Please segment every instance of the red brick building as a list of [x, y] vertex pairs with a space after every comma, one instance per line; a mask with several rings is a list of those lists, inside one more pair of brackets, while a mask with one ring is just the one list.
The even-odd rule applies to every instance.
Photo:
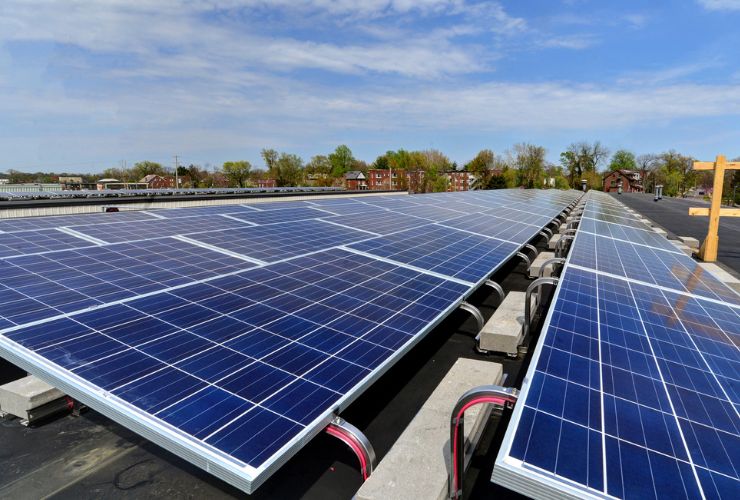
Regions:
[[603, 182], [603, 190], [606, 192], [617, 192], [621, 182], [622, 191], [626, 193], [633, 192], [644, 192], [640, 171], [623, 169], [610, 172], [604, 175]]
[[265, 189], [277, 188], [277, 183], [275, 179], [258, 179], [253, 181], [255, 185], [255, 187]]
[[364, 173], [360, 171], [350, 171], [346, 173], [344, 178], [345, 182], [345, 189], [350, 190], [367, 190], [368, 186], [367, 179]]
[[146, 176], [139, 181], [139, 182], [147, 185], [146, 189], [160, 189], [175, 188], [175, 178], [168, 176], [166, 177], [155, 174], [151, 174]]
[[448, 185], [447, 192], [465, 191], [469, 190], [471, 181], [469, 173], [466, 171], [459, 171], [453, 170], [445, 173], [445, 177], [446, 177], [448, 181]]
[[409, 186], [409, 179], [405, 169], [368, 169], [367, 180], [368, 189], [373, 190], [406, 190]]

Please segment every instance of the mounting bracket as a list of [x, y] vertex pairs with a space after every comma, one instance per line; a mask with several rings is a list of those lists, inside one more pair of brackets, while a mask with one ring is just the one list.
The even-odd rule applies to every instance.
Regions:
[[472, 406], [485, 403], [492, 404], [507, 409], [512, 409], [519, 396], [519, 391], [514, 388], [507, 388], [495, 385], [487, 385], [474, 388], [468, 391], [459, 399], [454, 408], [451, 416], [450, 437], [450, 474], [448, 487], [449, 497], [453, 499], [461, 499], [463, 492], [463, 481], [465, 460], [464, 412]]
[[485, 323], [485, 320], [478, 308], [467, 302], [463, 301], [459, 307], [464, 310], [470, 313], [476, 320], [478, 324], [478, 331], [482, 330]]
[[558, 278], [552, 277], [541, 277], [538, 278], [528, 286], [525, 296], [525, 301], [524, 320], [522, 338], [526, 339], [528, 335], [531, 324], [531, 294], [537, 289], [538, 299], [537, 303], [540, 303], [539, 298], [540, 290], [543, 285], [550, 285], [557, 286], [559, 281]]
[[484, 285], [488, 286], [494, 289], [498, 294], [500, 298], [500, 300], [499, 304], [503, 301], [505, 297], [505, 293], [502, 287], [496, 282], [490, 279], [489, 279], [484, 282]]
[[338, 416], [335, 416], [330, 424], [325, 428], [325, 432], [330, 435], [339, 439], [350, 447], [359, 459], [361, 471], [364, 481], [370, 476], [376, 466], [376, 455], [373, 447], [367, 438], [361, 431]]

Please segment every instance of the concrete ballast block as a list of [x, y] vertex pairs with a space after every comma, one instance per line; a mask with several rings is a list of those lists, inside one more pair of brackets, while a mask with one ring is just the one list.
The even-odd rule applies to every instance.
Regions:
[[27, 377], [14, 381], [8, 383], [0, 387], [0, 411], [14, 415], [20, 418], [27, 418], [28, 411], [65, 396], [63, 392], [53, 387], [34, 376], [27, 376]]
[[522, 339], [526, 292], [509, 292], [490, 319], [486, 322], [478, 337], [479, 348], [484, 351], [499, 352], [516, 355]]
[[[447, 497], [450, 455], [449, 442], [451, 413], [458, 399], [469, 389], [482, 385], [502, 383], [503, 370], [501, 364], [480, 360], [458, 359], [368, 479], [357, 492], [354, 498], [360, 500], [377, 500], [442, 499]], [[466, 460], [477, 444], [490, 414], [490, 405], [476, 405], [467, 410], [464, 416], [464, 425], [466, 441]]]
[[555, 249], [558, 241], [562, 238], [562, 234], [557, 233], [552, 236], [548, 243], [548, 249], [553, 250]]
[[[553, 252], [541, 252], [536, 258], [529, 268], [529, 277], [535, 278], [539, 276], [540, 269], [541, 269], [544, 262], [555, 257]], [[551, 276], [552, 272], [552, 267], [548, 266], [544, 272], [543, 276]]]
[[692, 237], [684, 236], [678, 236], [678, 239], [690, 248], [699, 249], [700, 245], [700, 243], [698, 239]]

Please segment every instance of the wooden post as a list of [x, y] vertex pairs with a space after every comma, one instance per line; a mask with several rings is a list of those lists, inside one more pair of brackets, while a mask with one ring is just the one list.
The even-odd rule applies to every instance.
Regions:
[[709, 226], [707, 235], [699, 251], [699, 257], [706, 262], [713, 262], [717, 260], [717, 254], [719, 241], [718, 234], [720, 216], [738, 216], [736, 210], [730, 209], [721, 209], [721, 203], [723, 188], [725, 170], [740, 169], [740, 162], [732, 162], [728, 163], [724, 155], [717, 155], [715, 162], [694, 162], [693, 167], [694, 170], [714, 170], [713, 192], [710, 209], [705, 209], [689, 208], [689, 215], [709, 215]]

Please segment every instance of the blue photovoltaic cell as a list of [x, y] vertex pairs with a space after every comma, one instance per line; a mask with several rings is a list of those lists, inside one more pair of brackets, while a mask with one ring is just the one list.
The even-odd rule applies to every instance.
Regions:
[[[413, 229], [431, 224], [429, 220], [384, 210], [378, 210], [371, 212], [367, 212], [363, 214], [363, 223], [361, 229], [381, 235], [385, 235], [409, 229]], [[322, 217], [322, 220], [350, 227], [357, 227], [357, 217], [345, 216], [336, 216], [334, 217]]]
[[541, 227], [522, 223], [518, 224], [513, 224], [508, 220], [502, 219], [492, 215], [482, 214], [476, 214], [472, 215], [467, 215], [454, 219], [443, 222], [442, 225], [476, 233], [481, 235], [523, 244], [532, 239], [541, 229]]
[[[42, 325], [8, 332], [6, 337], [135, 406], [181, 428], [184, 432], [253, 466], [259, 466], [263, 460], [335, 404], [352, 388], [455, 304], [468, 287], [337, 249], [286, 263], [189, 286], [89, 312], [82, 312]], [[284, 434], [265, 434], [266, 446], [253, 445], [247, 422], [255, 418], [265, 425], [283, 429]], [[222, 311], [213, 307], [225, 303], [234, 305]]]
[[52, 229], [60, 227], [81, 226], [87, 226], [104, 223], [119, 222], [130, 222], [152, 220], [152, 216], [142, 212], [130, 211], [132, 212], [119, 212], [42, 217], [40, 216], [34, 217], [14, 218], [0, 219], [0, 230], [5, 232], [24, 231], [43, 229]]
[[0, 260], [0, 328], [31, 322], [92, 306], [128, 298], [158, 290], [253, 267], [252, 263], [208, 250], [171, 238], [164, 238], [145, 242], [127, 243], [55, 252], [50, 254], [25, 256]]
[[[532, 494], [545, 494], [552, 487], [580, 496], [611, 496], [621, 498], [736, 498], [740, 487], [740, 420], [738, 416], [740, 367], [740, 301], [727, 295], [728, 303], [691, 296], [684, 289], [701, 296], [690, 282], [698, 277], [675, 274], [676, 282], [686, 284], [674, 292], [627, 279], [613, 270], [622, 265], [608, 247], [597, 244], [608, 239], [580, 232], [568, 261], [590, 267], [589, 271], [566, 266], [517, 407], [494, 470], [494, 480]], [[665, 252], [634, 244], [633, 252], [643, 260]], [[618, 277], [602, 275], [607, 269]], [[525, 479], [513, 480], [512, 473]]]
[[[702, 268], [692, 259], [684, 254], [665, 251], [633, 244], [627, 242], [580, 232], [573, 246], [570, 261], [573, 264], [641, 281], [695, 294], [704, 297], [726, 301], [737, 301], [740, 296], [718, 280], [710, 273]], [[594, 256], [598, 256], [596, 263]]]
[[191, 239], [195, 240], [253, 258], [269, 262], [292, 257], [372, 237], [366, 233], [315, 220], [248, 227], [208, 233], [200, 233], [189, 235]]
[[85, 240], [56, 230], [51, 229], [49, 230], [35, 230], [11, 233], [0, 233], [0, 258], [21, 255], [25, 255], [53, 251], [85, 247], [94, 245], [95, 244]]
[[303, 207], [289, 208], [274, 210], [269, 210], [261, 211], [251, 210], [231, 215], [242, 220], [261, 225], [287, 222], [300, 221], [310, 219], [314, 219], [322, 217], [332, 216], [332, 214], [325, 211], [312, 208]]
[[[156, 441], [179, 453], [184, 447], [221, 477], [239, 478], [239, 486], [250, 491], [270, 474], [277, 459], [293, 453], [328, 421], [332, 412], [343, 409], [470, 292], [473, 283], [486, 278], [580, 194], [573, 192], [506, 190], [408, 197], [389, 196], [290, 203], [285, 202], [154, 211], [126, 217], [65, 217], [63, 224], [106, 243], [95, 246], [78, 237], [84, 248], [49, 249], [40, 254], [0, 257], [0, 350], [30, 369], [49, 376], [76, 397], [114, 415], [126, 414], [148, 430]], [[477, 224], [476, 229], [514, 238], [515, 244], [435, 224], [450, 219]], [[41, 218], [32, 222], [17, 221], [11, 226], [26, 240], [44, 224]], [[537, 210], [535, 226], [521, 223], [527, 212], [502, 208], [514, 203], [525, 206], [529, 200]], [[498, 211], [514, 217], [505, 224], [494, 217]], [[346, 248], [372, 241], [366, 252]], [[50, 230], [63, 242], [70, 234]]]
[[81, 233], [109, 243], [137, 241], [177, 235], [186, 235], [198, 233], [209, 233], [229, 229], [249, 227], [248, 223], [217, 215], [207, 216], [198, 216], [168, 219], [154, 219], [131, 223], [122, 223], [102, 224], [86, 227], [76, 227], [75, 230]]
[[599, 235], [627, 241], [636, 244], [640, 244], [677, 253], [681, 252], [677, 247], [672, 244], [663, 236], [650, 229], [643, 230], [627, 226], [605, 222], [593, 219], [583, 218], [580, 223], [578, 229], [583, 232], [587, 232]]
[[396, 261], [475, 283], [490, 275], [496, 267], [504, 261], [504, 256], [509, 255], [517, 250], [519, 245], [439, 226], [429, 226], [414, 230], [410, 230], [379, 238], [373, 239], [350, 245], [351, 248]]

